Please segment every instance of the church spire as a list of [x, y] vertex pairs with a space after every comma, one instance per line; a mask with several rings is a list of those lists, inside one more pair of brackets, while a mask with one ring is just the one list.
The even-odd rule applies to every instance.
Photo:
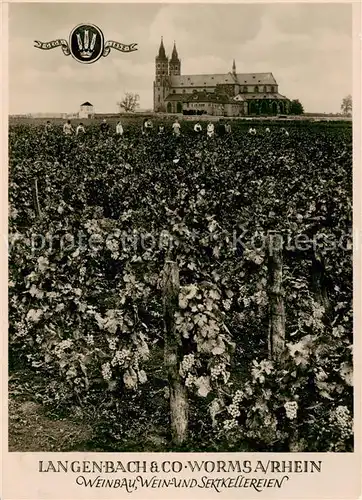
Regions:
[[161, 41], [159, 49], [158, 57], [164, 59], [166, 58], [165, 47], [164, 49], [163, 40], [163, 36], [161, 36]]
[[176, 61], [178, 61], [178, 53], [176, 47], [176, 43], [174, 40], [174, 44], [172, 54], [171, 60]]
[[236, 66], [235, 59], [233, 59], [232, 71], [235, 76], [236, 73]]

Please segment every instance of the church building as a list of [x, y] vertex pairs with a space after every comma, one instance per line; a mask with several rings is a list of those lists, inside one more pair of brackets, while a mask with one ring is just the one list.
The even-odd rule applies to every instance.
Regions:
[[289, 113], [289, 99], [279, 93], [278, 85], [272, 73], [237, 73], [235, 59], [230, 72], [222, 74], [181, 75], [181, 62], [174, 42], [171, 58], [167, 57], [162, 37], [158, 54], [155, 59], [154, 106], [154, 112], [193, 114], [204, 114], [222, 116], [269, 115], [285, 114]]

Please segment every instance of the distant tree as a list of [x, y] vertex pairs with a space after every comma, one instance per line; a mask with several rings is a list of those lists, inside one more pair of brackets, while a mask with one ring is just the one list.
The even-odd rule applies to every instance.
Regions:
[[296, 115], [300, 115], [304, 113], [304, 109], [302, 104], [301, 103], [298, 99], [294, 99], [296, 100], [292, 100], [290, 104], [290, 114]]
[[342, 114], [347, 116], [351, 116], [352, 112], [352, 96], [350, 95], [348, 95], [344, 98], [343, 99], [341, 105], [341, 110]]
[[140, 95], [130, 92], [126, 92], [122, 100], [117, 103], [119, 107], [120, 111], [123, 110], [127, 112], [134, 112], [139, 106]]

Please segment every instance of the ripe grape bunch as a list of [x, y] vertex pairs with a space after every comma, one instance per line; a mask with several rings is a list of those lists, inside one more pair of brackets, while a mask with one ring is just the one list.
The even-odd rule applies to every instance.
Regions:
[[234, 419], [228, 419], [224, 421], [223, 426], [225, 431], [229, 431], [237, 427], [237, 421]]
[[241, 390], [237, 390], [234, 395], [233, 400], [233, 404], [237, 405], [242, 401], [243, 397], [243, 392]]
[[229, 406], [228, 407], [228, 412], [234, 419], [240, 416], [240, 410], [238, 405], [234, 403], [233, 403]]
[[102, 365], [102, 375], [104, 379], [104, 380], [108, 381], [111, 380], [112, 376], [112, 371], [109, 363], [108, 362]]
[[297, 417], [297, 415], [298, 403], [295, 401], [289, 401], [291, 402], [286, 402], [284, 405], [284, 407], [286, 411], [286, 415], [288, 419], [293, 420]]
[[330, 419], [333, 424], [337, 425], [341, 433], [342, 440], [351, 436], [352, 432], [352, 421], [350, 413], [346, 406], [338, 406], [335, 411], [335, 413], [330, 415]]
[[[121, 349], [123, 350], [118, 350], [116, 351], [111, 363], [113, 366], [117, 365], [117, 364], [121, 366], [126, 364], [130, 361], [131, 357], [131, 351], [128, 349]], [[135, 354], [133, 364], [136, 370], [137, 368], [138, 370], [138, 358]]]
[[197, 376], [196, 378], [196, 376], [189, 373], [188, 373], [187, 377], [185, 381], [185, 385], [186, 387], [190, 388], [194, 385], [196, 385]]
[[25, 336], [27, 333], [27, 328], [23, 320], [22, 322], [20, 322], [16, 323], [17, 331], [17, 335], [20, 336]]
[[188, 354], [183, 357], [180, 368], [180, 375], [185, 378], [187, 374], [191, 371], [195, 364], [195, 358], [194, 354]]
[[219, 364], [211, 368], [211, 378], [213, 379], [217, 379], [220, 375], [225, 376], [226, 371], [226, 367], [225, 364], [221, 363], [223, 364]]

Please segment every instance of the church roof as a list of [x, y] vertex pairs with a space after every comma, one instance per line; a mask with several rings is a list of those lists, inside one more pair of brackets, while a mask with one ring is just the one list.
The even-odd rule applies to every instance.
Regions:
[[165, 97], [165, 101], [180, 101], [180, 102], [185, 100], [186, 95], [184, 94], [168, 94], [166, 98]]
[[83, 106], [93, 106], [90, 102], [86, 101], [88, 102], [84, 102], [83, 104], [80, 105]]
[[234, 99], [237, 101], [242, 101], [266, 99], [283, 100], [289, 100], [284, 96], [278, 93], [265, 93], [267, 94], [259, 93], [241, 93], [243, 94], [238, 94]]
[[169, 94], [165, 99], [165, 101], [193, 102], [199, 102], [203, 103], [210, 102], [225, 104], [229, 103], [238, 104], [238, 102], [232, 99], [224, 94], [212, 93], [200, 92], [190, 94]]
[[188, 87], [192, 86], [197, 87], [201, 87], [205, 86], [209, 87], [213, 87], [219, 84], [232, 84], [249, 85], [253, 84], [258, 85], [273, 85], [277, 83], [272, 73], [239, 73], [235, 75], [231, 73], [227, 73], [225, 74], [212, 74], [190, 75], [171, 76], [170, 79], [171, 86], [176, 87]]

